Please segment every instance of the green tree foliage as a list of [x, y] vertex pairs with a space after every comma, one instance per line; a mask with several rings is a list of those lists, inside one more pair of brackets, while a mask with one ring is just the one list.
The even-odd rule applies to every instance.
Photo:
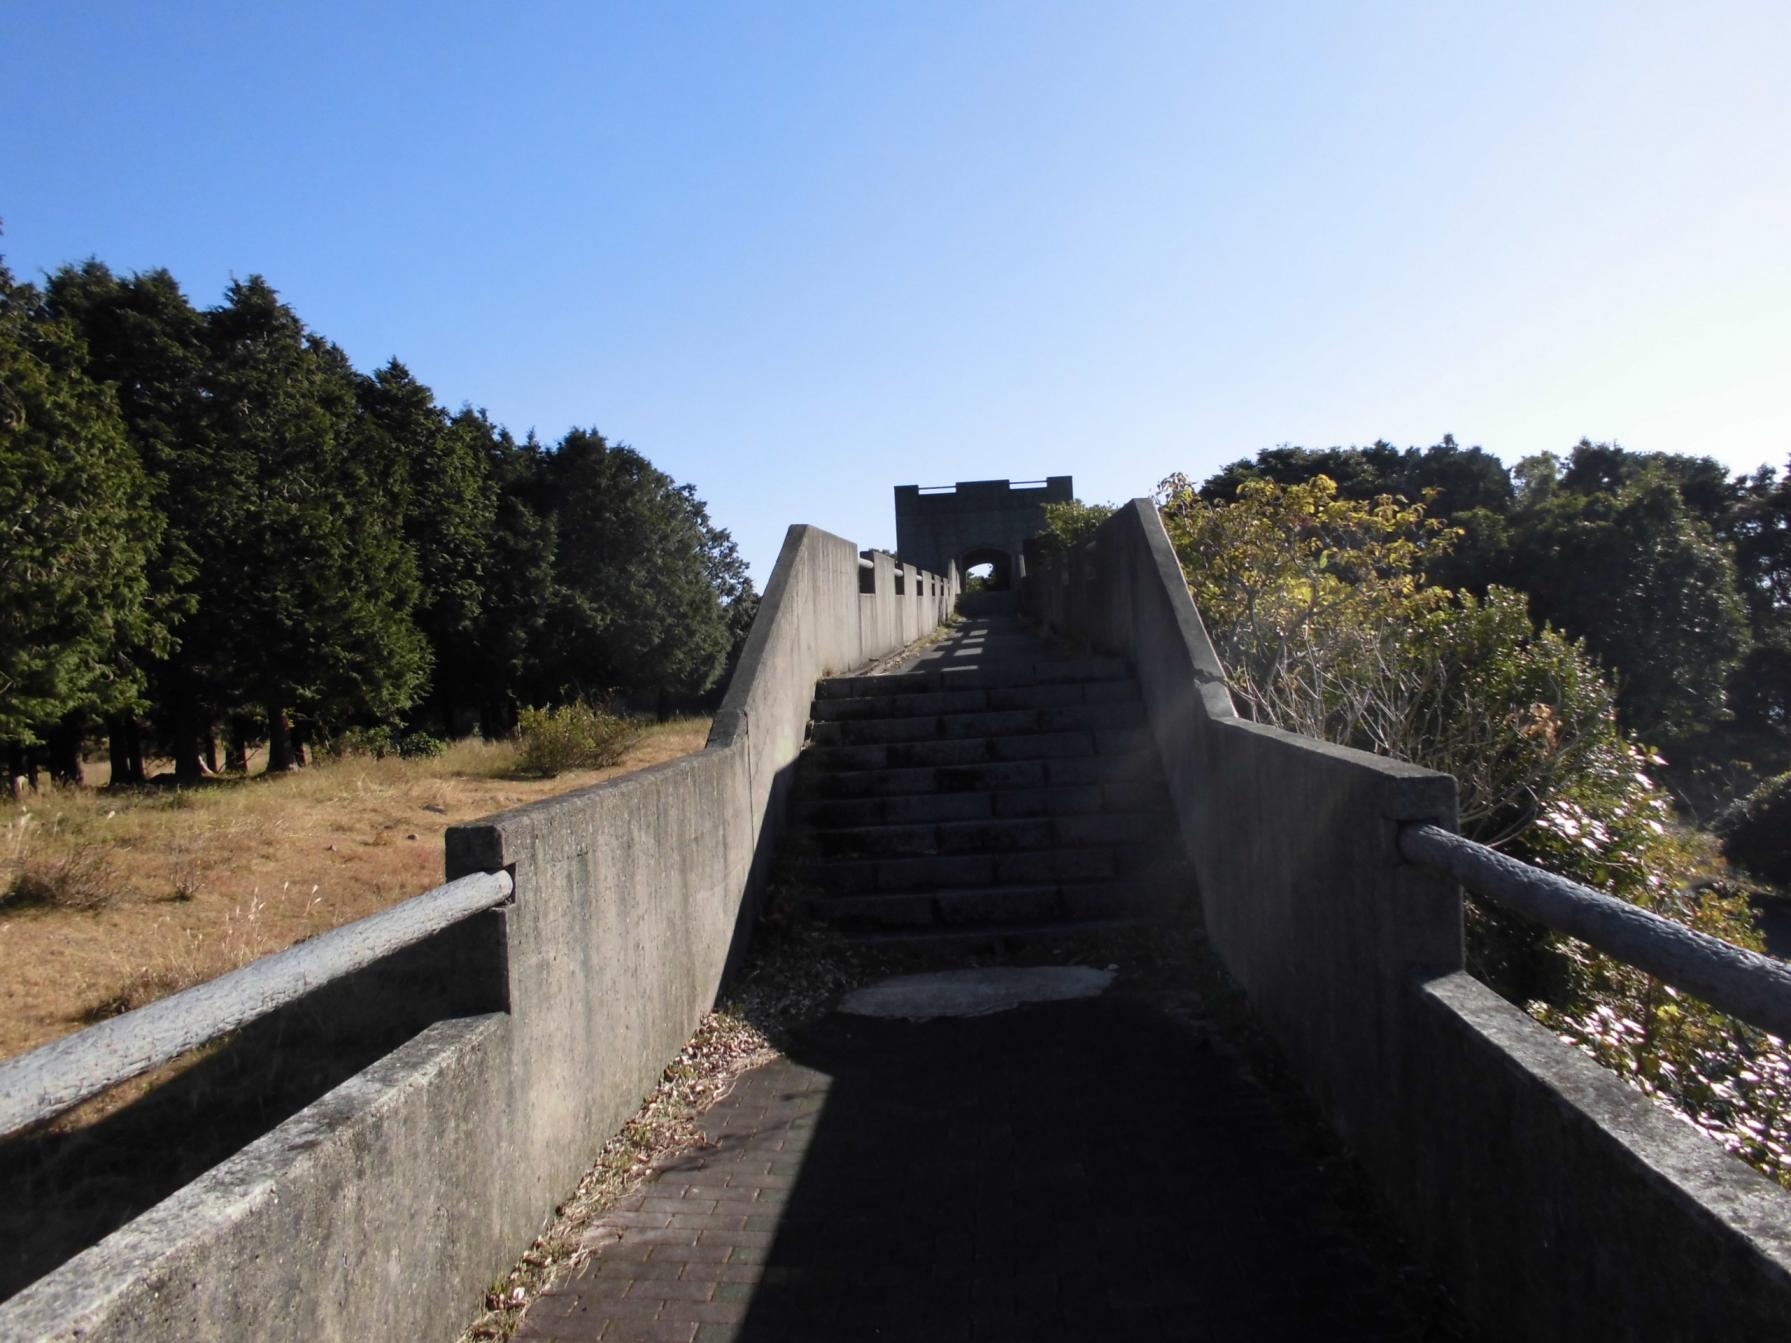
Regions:
[[8, 531], [0, 557], [0, 741], [17, 751], [42, 743], [60, 725], [136, 703], [143, 684], [123, 652], [135, 647], [155, 647], [164, 636], [150, 605], [149, 570], [162, 536], [161, 518], [148, 505], [148, 480], [128, 438], [113, 392], [87, 375], [87, 350], [72, 323], [45, 310], [34, 287], [20, 284], [0, 265], [0, 512]]
[[1110, 504], [1086, 504], [1079, 500], [1045, 504], [1045, 527], [1035, 541], [1036, 554], [1041, 558], [1063, 552], [1090, 536], [1113, 515], [1115, 508]]
[[436, 719], [451, 730], [458, 704], [477, 703], [479, 682], [474, 651], [494, 566], [490, 557], [500, 499], [491, 482], [490, 427], [467, 415], [450, 420], [436, 403], [432, 393], [395, 358], [371, 377], [358, 380], [363, 442], [373, 458], [390, 464], [394, 474], [391, 496], [403, 519], [403, 534], [415, 559], [418, 581], [415, 621], [434, 653], [435, 675], [431, 686]]
[[731, 668], [738, 659], [758, 610], [759, 598], [751, 582], [748, 568], [728, 530], [716, 527], [709, 516], [705, 502], [697, 496], [694, 484], [683, 484], [676, 491], [683, 497], [687, 511], [701, 538], [701, 553], [707, 583], [721, 604], [725, 616], [728, 644], [725, 664]]
[[1785, 773], [1768, 780], [1721, 818], [1718, 827], [1725, 853], [1731, 860], [1761, 878], [1791, 889], [1791, 773]]
[[732, 645], [727, 608], [711, 577], [728, 569], [732, 543], [708, 530], [702, 504], [627, 445], [611, 445], [596, 430], [573, 430], [545, 460], [545, 478], [557, 523], [556, 594], [550, 629], [556, 692], [562, 695], [614, 690], [700, 692], [716, 683]]
[[1232, 500], [1245, 481], [1262, 480], [1284, 485], [1301, 484], [1323, 475], [1332, 480], [1341, 498], [1368, 502], [1386, 493], [1414, 500], [1429, 497], [1433, 516], [1444, 521], [1475, 508], [1503, 514], [1513, 494], [1511, 479], [1498, 458], [1479, 447], [1461, 448], [1449, 434], [1440, 443], [1423, 449], [1413, 447], [1401, 450], [1382, 440], [1366, 447], [1315, 449], [1287, 446], [1262, 450], [1253, 461], [1235, 461], [1207, 480], [1199, 492], [1207, 499]]
[[1724, 530], [1734, 544], [1741, 595], [1747, 607], [1753, 643], [1730, 681], [1730, 707], [1734, 715], [1734, 729], [1713, 753], [1743, 760], [1761, 774], [1775, 774], [1791, 767], [1791, 466], [1783, 476], [1763, 466], [1746, 483]]
[[233, 283], [224, 305], [208, 314], [210, 435], [214, 471], [203, 504], [212, 520], [200, 619], [222, 658], [222, 676], [237, 701], [263, 705], [269, 726], [269, 770], [288, 769], [295, 760], [286, 731], [290, 714], [306, 722], [342, 722], [357, 714], [379, 719], [401, 715], [418, 696], [429, 666], [429, 649], [409, 616], [417, 603], [416, 559], [402, 536], [402, 510], [389, 506], [403, 485], [402, 463], [378, 452], [357, 421], [354, 373], [341, 352], [312, 336], [262, 279]]
[[[183, 505], [204, 485], [205, 452], [201, 448], [204, 416], [203, 377], [205, 358], [203, 321], [167, 270], [156, 270], [121, 279], [102, 263], [92, 260], [57, 271], [46, 284], [47, 307], [76, 326], [88, 346], [90, 375], [113, 388], [131, 441], [148, 474], [145, 502], [156, 510], [165, 530], [148, 569], [150, 624], [142, 644], [119, 652], [146, 684], [142, 703], [119, 704], [109, 716], [114, 780], [143, 781], [138, 711], [149, 706], [189, 721], [202, 695], [197, 668], [179, 655], [183, 634], [180, 625], [195, 610], [198, 555], [193, 519]], [[197, 772], [197, 757], [191, 749], [175, 752], [183, 775]], [[178, 735], [191, 736], [190, 723], [182, 721]]]
[[1748, 629], [1730, 551], [1685, 500], [1671, 474], [1650, 467], [1634, 472], [1613, 489], [1575, 487], [1573, 470], [1543, 499], [1524, 501], [1512, 519], [1512, 541], [1503, 568], [1507, 579], [1531, 594], [1540, 614], [1586, 639], [1591, 649], [1617, 671], [1622, 709], [1629, 726], [1664, 745], [1680, 744], [1724, 719], [1726, 683], [1748, 646]]
[[469, 651], [444, 650], [444, 664], [462, 669], [475, 686], [480, 730], [490, 737], [504, 736], [516, 727], [523, 699], [539, 702], [552, 696], [546, 685], [547, 633], [555, 598], [554, 562], [559, 540], [545, 481], [545, 453], [532, 437], [520, 442], [482, 413], [468, 409], [454, 417], [453, 429], [473, 443], [485, 463], [493, 491], [494, 521], [485, 552], [485, 573], [481, 609]]
[[744, 641], [758, 603], [741, 556], [691, 485], [677, 485], [634, 451], [579, 430], [553, 451], [513, 436], [470, 407], [450, 416], [396, 358], [368, 376], [304, 323], [259, 276], [232, 285], [218, 307], [198, 312], [165, 270], [122, 277], [92, 260], [54, 274], [43, 297], [2, 273], [5, 417], [0, 483], [18, 527], [6, 553], [6, 645], [0, 652], [0, 747], [78, 761], [81, 736], [103, 717], [112, 738], [115, 782], [141, 781], [146, 730], [187, 780], [214, 766], [217, 725], [226, 724], [238, 768], [252, 736], [266, 734], [271, 770], [302, 763], [305, 740], [419, 740], [430, 728], [451, 736], [473, 718], [494, 735], [514, 730], [520, 706], [594, 690], [693, 695], [713, 686]]

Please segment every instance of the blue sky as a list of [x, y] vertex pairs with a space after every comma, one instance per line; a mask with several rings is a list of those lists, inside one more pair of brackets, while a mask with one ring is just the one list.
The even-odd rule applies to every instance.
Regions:
[[1511, 460], [1588, 436], [1642, 449], [1710, 453], [1740, 470], [1791, 452], [1791, 5], [1013, 4], [49, 4], [14, 0], [0, 39], [7, 75], [0, 85], [0, 248], [21, 278], [93, 254], [122, 270], [168, 266], [200, 304], [215, 302], [232, 274], [264, 273], [309, 323], [370, 368], [397, 354], [449, 405], [480, 404], [517, 432], [595, 425], [699, 488], [764, 580], [788, 522], [811, 521], [867, 545], [893, 542], [892, 485], [1071, 473], [1084, 500], [1118, 500], [1279, 443], [1434, 442], [1447, 431]]

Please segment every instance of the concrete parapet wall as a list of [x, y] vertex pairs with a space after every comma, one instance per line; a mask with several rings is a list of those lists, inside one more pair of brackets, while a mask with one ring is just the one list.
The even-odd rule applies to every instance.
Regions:
[[956, 601], [958, 582], [956, 566], [948, 562], [939, 573], [931, 573], [881, 550], [862, 552], [870, 567], [872, 590], [859, 595], [859, 625], [861, 636], [858, 663], [868, 663], [927, 634], [951, 614]]
[[1791, 1196], [1644, 1098], [1462, 973], [1461, 894], [1446, 880], [1400, 860], [1397, 825], [1415, 819], [1455, 827], [1455, 781], [1443, 775], [1240, 720], [1154, 506], [1134, 499], [1083, 545], [1036, 568], [1022, 593], [1028, 610], [1057, 632], [1133, 661], [1198, 883], [1210, 941], [1332, 1121], [1377, 1179], [1395, 1213], [1490, 1337], [1562, 1340], [1758, 1336], [1763, 1325], [1791, 1321]]
[[477, 1311], [484, 1288], [515, 1260], [712, 1007], [749, 934], [817, 678], [852, 669], [921, 637], [951, 611], [957, 584], [908, 567], [900, 595], [892, 582], [861, 594], [857, 548], [814, 527], [791, 528], [706, 751], [448, 832], [448, 875], [509, 867], [517, 884], [514, 905], [483, 917], [509, 1010], [440, 1022], [135, 1221], [0, 1306], [0, 1338], [174, 1340], [452, 1338]]

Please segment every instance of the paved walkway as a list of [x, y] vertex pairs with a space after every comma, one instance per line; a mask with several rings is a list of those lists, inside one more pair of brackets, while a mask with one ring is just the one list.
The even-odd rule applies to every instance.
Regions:
[[1457, 1327], [1437, 1317], [1434, 1297], [1402, 1288], [1403, 1268], [1358, 1232], [1364, 1214], [1326, 1175], [1309, 1131], [1291, 1122], [1187, 1000], [1128, 990], [1122, 982], [1102, 997], [921, 1024], [832, 1015], [805, 1031], [787, 1058], [745, 1076], [703, 1121], [712, 1144], [676, 1159], [592, 1234], [596, 1252], [572, 1280], [531, 1307], [517, 1340], [915, 1340], [1351, 1340], [1450, 1337]]
[[[950, 1343], [954, 1340], [1380, 1340], [1462, 1336], [1431, 1293], [1414, 1289], [1360, 1202], [1332, 1180], [1309, 1116], [1291, 1116], [1212, 1029], [1195, 996], [1148, 987], [1185, 978], [1122, 968], [1116, 984], [1100, 997], [920, 1023], [833, 1014], [800, 1033], [786, 1058], [743, 1077], [702, 1122], [711, 1143], [661, 1167], [647, 1186], [591, 1231], [592, 1256], [572, 1279], [528, 1310], [518, 1343], [654, 1340]], [[1073, 655], [1047, 648], [1010, 616], [968, 621], [901, 671], [985, 672]]]
[[1073, 656], [1062, 648], [1047, 643], [1012, 615], [987, 615], [963, 619], [944, 639], [923, 649], [919, 654], [891, 669], [897, 672], [982, 670], [1016, 660], [1028, 663]]

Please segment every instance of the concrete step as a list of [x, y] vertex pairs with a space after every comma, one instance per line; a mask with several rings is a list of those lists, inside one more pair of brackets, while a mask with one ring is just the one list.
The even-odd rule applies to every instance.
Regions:
[[927, 824], [883, 825], [814, 830], [795, 836], [802, 848], [822, 860], [1004, 852], [1015, 849], [1048, 847], [1053, 841], [1049, 819], [994, 820], [980, 819]]
[[930, 670], [890, 674], [825, 678], [817, 684], [816, 698], [825, 700], [1003, 687], [1077, 683], [1123, 679], [1131, 675], [1124, 662], [1109, 658], [1039, 658], [1032, 660], [1017, 660], [989, 668], [976, 667], [948, 670]]
[[1128, 678], [1080, 683], [979, 687], [815, 700], [811, 713], [817, 722], [904, 716], [936, 716], [944, 714], [1023, 709], [1059, 708], [1083, 704], [1128, 703], [1140, 700], [1136, 682]]
[[1142, 845], [1084, 845], [1024, 848], [1005, 851], [798, 860], [789, 865], [790, 878], [801, 888], [821, 898], [842, 895], [967, 888], [984, 886], [1139, 878], [1182, 869], [1179, 855], [1169, 844]]
[[[1097, 810], [1045, 815], [811, 829], [794, 835], [798, 849], [823, 860], [1012, 852], [1017, 850], [1100, 845], [1147, 845], [1174, 831], [1174, 817], [1167, 812], [1104, 813]], [[1099, 788], [1079, 790], [1097, 804], [1101, 801]]]
[[812, 745], [804, 755], [805, 763], [813, 770], [826, 772], [884, 770], [1136, 754], [1150, 745], [1142, 728], [1019, 733], [1010, 735], [865, 745]]
[[1153, 751], [1144, 749], [1107, 755], [896, 768], [820, 769], [807, 760], [819, 748], [812, 748], [804, 754], [799, 788], [811, 799], [839, 800], [974, 792], [979, 793], [1097, 784], [1160, 785], [1160, 768]]
[[811, 712], [810, 744], [800, 760], [795, 805], [797, 825], [785, 854], [787, 879], [814, 912], [859, 941], [969, 946], [1033, 935], [1054, 936], [1149, 923], [1186, 898], [1194, 889], [1136, 682], [1117, 659], [1054, 656], [1030, 637], [957, 639], [929, 653], [923, 669], [896, 675], [828, 678], [818, 684]]
[[882, 797], [798, 797], [795, 810], [797, 824], [818, 829], [1094, 813], [1136, 811], [1169, 811], [1170, 803], [1166, 789], [1156, 780], [995, 789], [981, 792], [938, 792]]
[[1077, 731], [1113, 730], [1140, 727], [1144, 721], [1143, 706], [1138, 702], [1098, 704], [1081, 704], [1058, 707], [952, 712], [929, 716], [913, 715], [812, 722], [810, 726], [811, 739], [818, 744], [884, 744]]
[[969, 955], [990, 950], [1007, 951], [1032, 944], [1072, 942], [1109, 933], [1154, 926], [1161, 922], [1160, 917], [1146, 917], [1072, 922], [1061, 920], [1022, 924], [995, 924], [889, 928], [841, 928], [846, 941], [878, 951], [911, 952], [930, 956]]
[[1131, 881], [1102, 881], [1030, 884], [868, 894], [817, 900], [812, 908], [816, 917], [850, 930], [943, 928], [956, 929], [972, 927], [1137, 919], [1164, 912], [1175, 902], [1175, 893], [1150, 883]]

